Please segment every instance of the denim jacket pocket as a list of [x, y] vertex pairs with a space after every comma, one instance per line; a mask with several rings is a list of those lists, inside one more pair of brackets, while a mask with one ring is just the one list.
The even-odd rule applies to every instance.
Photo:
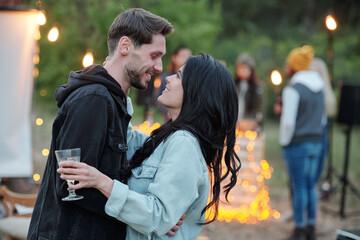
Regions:
[[158, 168], [154, 166], [144, 164], [139, 167], [132, 169], [132, 175], [133, 179], [129, 181], [129, 188], [139, 193], [143, 194], [147, 193], [147, 190], [150, 183], [153, 182], [155, 176]]

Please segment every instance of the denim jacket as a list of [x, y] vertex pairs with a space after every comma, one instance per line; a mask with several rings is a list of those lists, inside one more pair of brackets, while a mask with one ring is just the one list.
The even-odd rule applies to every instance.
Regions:
[[[105, 209], [107, 214], [127, 224], [127, 234], [126, 239], [136, 240], [141, 239], [195, 239], [203, 227], [200, 223], [204, 222], [205, 214], [200, 214], [207, 204], [209, 187], [209, 177], [206, 163], [197, 140], [193, 135], [188, 132], [183, 130], [179, 130], [174, 133], [165, 141], [160, 144], [149, 158], [144, 161], [140, 167], [133, 169], [131, 177], [126, 185], [114, 179], [114, 185], [110, 196], [106, 204]], [[165, 235], [178, 221], [184, 212], [187, 216], [179, 230], [174, 237], [169, 237]], [[139, 132], [133, 132], [132, 140], [139, 138], [139, 145], [143, 140]], [[131, 149], [128, 149], [129, 154], [131, 155]]]

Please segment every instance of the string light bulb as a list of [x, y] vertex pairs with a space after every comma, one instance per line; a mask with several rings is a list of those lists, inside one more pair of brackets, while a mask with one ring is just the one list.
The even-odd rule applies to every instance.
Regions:
[[41, 176], [40, 175], [36, 173], [36, 174], [33, 175], [33, 179], [36, 183], [37, 182], [40, 180]]
[[87, 67], [93, 64], [94, 60], [94, 58], [93, 54], [91, 50], [88, 50], [85, 55], [83, 59], [82, 63], [84, 67]]
[[335, 20], [332, 15], [328, 15], [327, 17], [326, 15], [325, 22], [326, 26], [328, 30], [332, 31], [336, 30], [337, 26], [337, 24]]
[[36, 122], [36, 125], [41, 126], [43, 123], [44, 122], [42, 118], [37, 118], [35, 122]]
[[273, 70], [271, 73], [271, 81], [273, 85], [277, 86], [281, 84], [282, 82], [282, 78], [280, 72], [277, 70]]
[[59, 35], [59, 31], [58, 27], [54, 26], [53, 26], [49, 32], [48, 35], [48, 39], [50, 42], [54, 42], [58, 39]]
[[45, 17], [44, 11], [41, 11], [37, 14], [36, 21], [39, 25], [44, 25], [46, 22], [46, 15]]

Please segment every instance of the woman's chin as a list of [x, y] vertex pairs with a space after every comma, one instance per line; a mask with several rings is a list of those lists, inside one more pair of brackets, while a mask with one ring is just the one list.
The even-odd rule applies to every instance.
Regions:
[[163, 105], [164, 105], [163, 99], [163, 95], [160, 95], [157, 99], [157, 101]]

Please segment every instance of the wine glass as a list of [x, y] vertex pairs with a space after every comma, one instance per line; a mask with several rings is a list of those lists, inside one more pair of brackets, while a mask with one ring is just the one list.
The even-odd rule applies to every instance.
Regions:
[[[58, 163], [65, 161], [75, 161], [80, 162], [81, 150], [80, 148], [76, 148], [72, 149], [56, 150], [55, 149], [55, 153], [57, 160]], [[62, 198], [62, 201], [71, 201], [83, 199], [83, 196], [81, 196], [76, 194], [74, 189], [68, 188], [66, 189], [69, 191], [69, 195], [66, 197]], [[73, 180], [67, 180], [65, 181], [70, 182], [71, 182], [73, 185], [75, 181]]]

